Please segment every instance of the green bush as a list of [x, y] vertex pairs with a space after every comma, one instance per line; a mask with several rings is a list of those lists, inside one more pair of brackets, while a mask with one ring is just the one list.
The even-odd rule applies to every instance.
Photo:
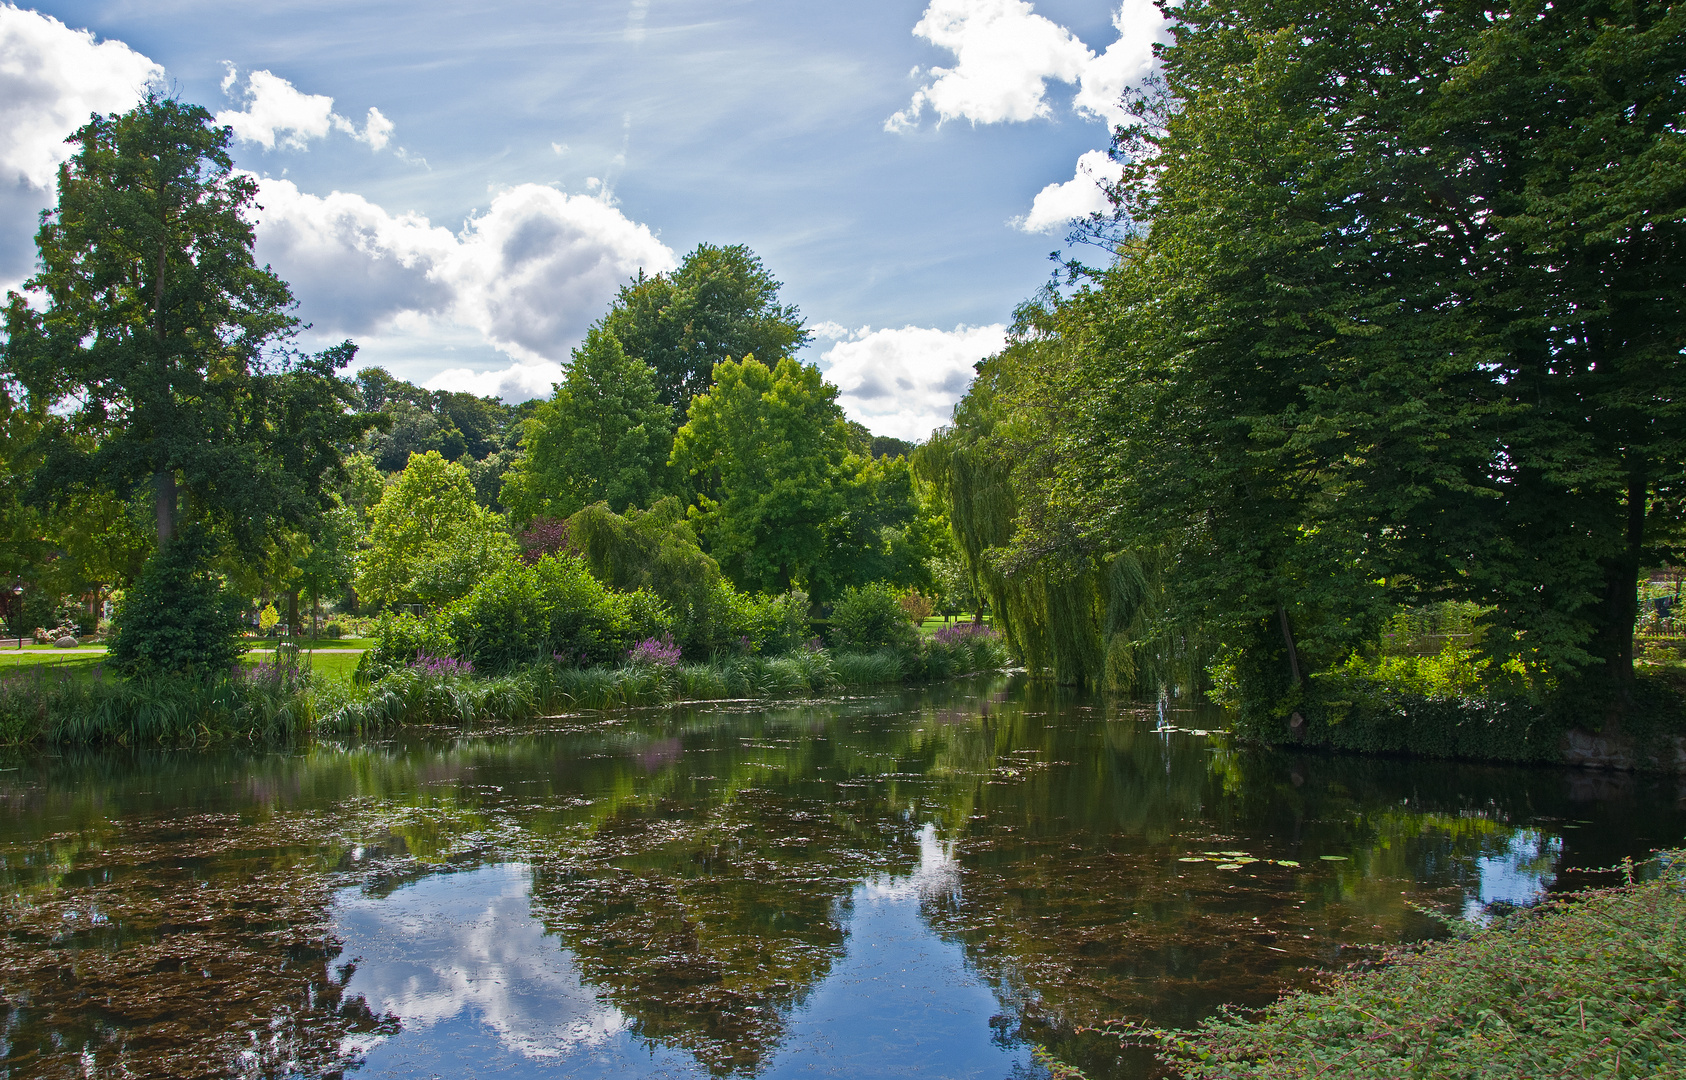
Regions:
[[209, 568], [217, 547], [204, 529], [190, 523], [147, 561], [136, 584], [127, 591], [116, 613], [107, 664], [126, 678], [137, 679], [192, 674], [201, 678], [226, 675], [245, 649], [241, 642], [244, 602]]
[[497, 673], [518, 667], [549, 663], [557, 656], [566, 664], [581, 666], [621, 661], [633, 641], [670, 632], [671, 618], [661, 599], [648, 592], [618, 593], [603, 587], [576, 554], [547, 556], [532, 564], [509, 563], [482, 578], [466, 596], [426, 619], [404, 614], [383, 620], [372, 647], [359, 666], [359, 677], [366, 681], [405, 666], [420, 653], [466, 659], [482, 672]]
[[893, 587], [885, 583], [876, 583], [864, 586], [846, 588], [833, 606], [829, 621], [831, 643], [841, 649], [864, 651], [890, 647], [911, 648], [917, 644], [918, 634], [899, 602], [899, 598]]

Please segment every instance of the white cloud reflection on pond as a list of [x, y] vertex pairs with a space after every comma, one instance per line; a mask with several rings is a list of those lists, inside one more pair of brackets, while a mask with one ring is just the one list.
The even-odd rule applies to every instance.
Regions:
[[[341, 959], [358, 963], [347, 996], [362, 995], [374, 1012], [395, 1014], [403, 1023], [399, 1035], [370, 1043], [359, 1077], [408, 1077], [440, 1075], [707, 1077], [709, 1071], [688, 1053], [647, 1042], [634, 1034], [622, 1012], [582, 982], [574, 960], [531, 914], [529, 867], [512, 863], [430, 876], [378, 898], [343, 890], [335, 906], [335, 930], [345, 944]], [[958, 885], [953, 856], [928, 827], [920, 833], [921, 861], [909, 875], [876, 875], [855, 888], [849, 902], [845, 953], [788, 1019], [787, 1036], [759, 1077], [811, 1076], [989, 1078], [1046, 1075], [1031, 1064], [1027, 1050], [993, 1041], [990, 1019], [1002, 1010], [995, 996], [968, 966], [959, 945], [939, 939], [920, 916], [922, 900]]]

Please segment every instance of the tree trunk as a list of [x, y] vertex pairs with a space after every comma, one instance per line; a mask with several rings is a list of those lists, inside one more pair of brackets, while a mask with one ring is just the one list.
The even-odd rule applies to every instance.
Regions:
[[299, 634], [299, 589], [293, 589], [288, 593], [287, 618], [288, 633], [296, 638]]
[[1288, 615], [1284, 606], [1279, 605], [1278, 612], [1281, 631], [1285, 643], [1293, 685], [1301, 684], [1302, 676], [1296, 643], [1292, 633]]
[[158, 544], [160, 548], [174, 536], [177, 511], [178, 494], [176, 480], [173, 472], [167, 469], [156, 472], [153, 479], [157, 537]]
[[1613, 724], [1619, 725], [1620, 717], [1630, 703], [1635, 676], [1633, 640], [1639, 611], [1637, 580], [1641, 568], [1648, 493], [1643, 473], [1636, 471], [1630, 474], [1626, 499], [1625, 537], [1621, 551], [1603, 562], [1605, 585], [1599, 613], [1600, 630], [1593, 643], [1594, 651], [1604, 660], [1604, 672], [1613, 696], [1606, 717], [1606, 731]]

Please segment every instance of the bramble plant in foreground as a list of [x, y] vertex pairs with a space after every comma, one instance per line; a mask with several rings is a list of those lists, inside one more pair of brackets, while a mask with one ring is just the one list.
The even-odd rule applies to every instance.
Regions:
[[408, 666], [410, 670], [416, 671], [424, 675], [440, 677], [473, 674], [474, 668], [471, 662], [450, 657], [435, 656], [425, 652], [419, 652]]
[[634, 665], [642, 666], [677, 667], [680, 661], [681, 651], [669, 632], [660, 638], [651, 637], [640, 641], [629, 650], [628, 659]]

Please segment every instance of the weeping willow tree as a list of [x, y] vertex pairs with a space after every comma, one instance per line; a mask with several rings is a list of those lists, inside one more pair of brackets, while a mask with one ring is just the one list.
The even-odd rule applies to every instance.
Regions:
[[1045, 296], [1020, 308], [1012, 341], [1003, 352], [980, 363], [976, 379], [954, 411], [953, 423], [937, 432], [916, 454], [914, 466], [944, 504], [956, 545], [978, 595], [987, 598], [998, 628], [1028, 669], [1060, 681], [1153, 696], [1166, 688], [1199, 688], [1209, 654], [1206, 644], [1176, 620], [1166, 593], [1167, 561], [1159, 550], [1110, 550], [1085, 523], [1096, 516], [1070, 504], [1051, 481], [1058, 472], [1051, 433], [1066, 421], [1058, 392], [1068, 351], [1053, 324], [1058, 311], [1052, 297]]

